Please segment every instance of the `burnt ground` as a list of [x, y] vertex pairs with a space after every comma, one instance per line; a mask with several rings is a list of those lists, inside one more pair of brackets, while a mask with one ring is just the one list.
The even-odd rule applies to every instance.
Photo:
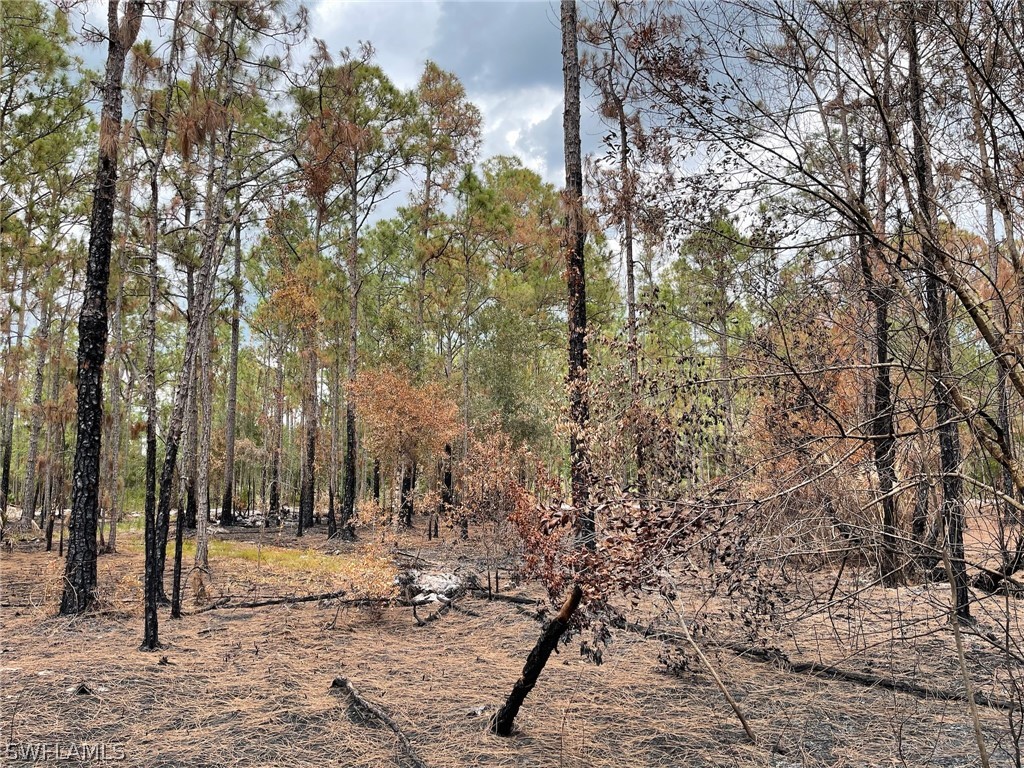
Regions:
[[[487, 733], [487, 720], [518, 675], [540, 629], [531, 608], [468, 593], [443, 615], [420, 627], [406, 605], [352, 606], [335, 600], [200, 612], [191, 589], [186, 591], [186, 616], [174, 622], [161, 611], [161, 651], [140, 652], [142, 552], [139, 534], [123, 532], [118, 554], [101, 556], [99, 609], [81, 618], [56, 617], [62, 561], [29, 541], [0, 556], [0, 725], [7, 748], [3, 764], [21, 765], [33, 746], [105, 746], [107, 758], [129, 766], [413, 766], [392, 730], [361, 713], [331, 681], [341, 675], [394, 720], [426, 766], [977, 766], [981, 761], [964, 689], [951, 629], [942, 619], [945, 585], [919, 585], [887, 590], [873, 586], [857, 568], [817, 574], [824, 592], [838, 581], [842, 601], [823, 602], [818, 611], [796, 606], [777, 645], [792, 662], [808, 661], [951, 693], [952, 701], [804, 674], [708, 644], [708, 656], [748, 719], [759, 744], [751, 744], [705, 668], [694, 660], [669, 671], [659, 660], [669, 649], [664, 638], [617, 630], [599, 667], [581, 657], [576, 639], [554, 656], [517, 721], [519, 734], [506, 740]], [[206, 587], [211, 601], [230, 593], [234, 600], [335, 591], [388, 594], [392, 572], [418, 554], [440, 570], [484, 571], [479, 545], [409, 539], [385, 545], [366, 534], [357, 545], [335, 545], [317, 529], [298, 543], [290, 533], [259, 535], [251, 530], [217, 533]], [[999, 646], [1021, 642], [1016, 605], [994, 596], [976, 604], [979, 625], [964, 635], [966, 661], [976, 690], [997, 700], [1011, 697], [1023, 672]], [[989, 705], [977, 707], [991, 766], [1017, 766], [1010, 711]], [[508, 594], [541, 596], [536, 587], [508, 585]]]

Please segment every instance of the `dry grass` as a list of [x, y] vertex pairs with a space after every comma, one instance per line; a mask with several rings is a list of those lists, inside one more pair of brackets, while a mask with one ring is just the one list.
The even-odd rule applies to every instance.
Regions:
[[[464, 598], [459, 609], [424, 627], [417, 627], [407, 607], [370, 611], [325, 603], [210, 612], [171, 621], [161, 614], [161, 652], [138, 652], [141, 630], [138, 608], [141, 555], [130, 533], [118, 555], [101, 557], [101, 611], [75, 620], [55, 617], [61, 563], [54, 554], [21, 550], [0, 559], [5, 607], [0, 608], [2, 705], [0, 725], [11, 743], [105, 743], [123, 746], [126, 766], [402, 765], [393, 733], [349, 719], [345, 697], [330, 690], [332, 678], [342, 675], [393, 715], [429, 766], [971, 766], [979, 763], [964, 703], [940, 702], [782, 672], [723, 652], [712, 656], [762, 744], [751, 746], [707, 674], [698, 668], [679, 676], [665, 673], [658, 661], [662, 643], [620, 632], [598, 668], [580, 658], [574, 642], [553, 658], [517, 721], [521, 733], [505, 740], [486, 733], [486, 719], [508, 691], [538, 633], [537, 623], [507, 604]], [[299, 594], [334, 588], [380, 554], [379, 546], [334, 545], [314, 531], [297, 549], [290, 535], [252, 543], [253, 532], [239, 532], [211, 548], [212, 594]], [[844, 636], [838, 609], [800, 618], [788, 652], [839, 661], [877, 621], [879, 633], [892, 611], [933, 613], [940, 595], [930, 590], [913, 604], [907, 587], [896, 604], [892, 594], [864, 592], [847, 614], [850, 629]], [[894, 658], [900, 670], [938, 687], [956, 687], [955, 659], [940, 627], [932, 625], [915, 646], [904, 639], [878, 650], [877, 659]], [[397, 543], [402, 550], [450, 567], [472, 567], [473, 544], [407, 538]], [[1011, 766], [1006, 712], [981, 709], [993, 766]], [[969, 656], [982, 684], [991, 685], [983, 641], [970, 639]], [[858, 573], [845, 574], [841, 589], [855, 591]], [[95, 695], [69, 692], [84, 682]]]

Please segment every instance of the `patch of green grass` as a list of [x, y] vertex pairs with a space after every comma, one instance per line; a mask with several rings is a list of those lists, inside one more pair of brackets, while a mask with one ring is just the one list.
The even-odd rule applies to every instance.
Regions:
[[[211, 539], [208, 546], [210, 558], [234, 558], [265, 565], [305, 571], [316, 570], [335, 570], [338, 565], [338, 559], [313, 550], [263, 545], [261, 548], [255, 544], [216, 539]], [[193, 558], [195, 553], [195, 540], [186, 540], [183, 544], [183, 556]]]

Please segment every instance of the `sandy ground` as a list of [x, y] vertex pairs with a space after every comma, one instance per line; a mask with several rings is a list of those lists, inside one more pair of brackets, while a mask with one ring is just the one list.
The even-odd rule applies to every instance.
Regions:
[[[749, 744], [731, 709], [699, 662], [671, 674], [658, 659], [669, 650], [662, 640], [617, 631], [599, 667], [580, 657], [578, 640], [570, 641], [551, 662], [518, 719], [519, 734], [506, 740], [486, 732], [487, 718], [507, 694], [539, 632], [539, 624], [523, 608], [467, 595], [439, 620], [417, 627], [409, 607], [355, 608], [332, 601], [194, 613], [174, 622], [161, 611], [161, 651], [142, 653], [139, 578], [142, 563], [136, 534], [122, 536], [122, 554], [101, 557], [101, 610], [72, 620], [55, 616], [61, 560], [26, 543], [0, 557], [0, 725], [7, 748], [3, 764], [27, 765], [33, 745], [42, 764], [102, 744], [107, 760], [130, 766], [412, 766], [392, 731], [361, 716], [331, 681], [341, 675], [392, 717], [427, 766], [973, 766], [981, 764], [968, 706], [962, 701], [941, 701], [789, 672], [712, 648], [708, 655], [749, 720], [759, 744]], [[940, 621], [943, 585], [864, 590], [853, 567], [839, 580], [843, 603], [811, 611], [805, 603], [793, 606], [789, 632], [778, 642], [789, 658], [825, 662], [954, 691], [964, 688], [950, 629]], [[357, 558], [363, 545], [338, 551], [316, 530], [302, 542], [322, 555], [308, 571], [294, 564], [280, 570], [229, 556], [214, 561], [210, 593], [299, 594], [338, 587], [322, 557]], [[964, 637], [974, 685], [995, 697], [1008, 697], [1023, 670], [1008, 663], [990, 639], [1021, 630], [1013, 605], [994, 597], [984, 603], [978, 632]], [[982, 705], [978, 711], [991, 766], [1015, 766], [1010, 712]], [[447, 568], [472, 566], [473, 548], [404, 543]]]

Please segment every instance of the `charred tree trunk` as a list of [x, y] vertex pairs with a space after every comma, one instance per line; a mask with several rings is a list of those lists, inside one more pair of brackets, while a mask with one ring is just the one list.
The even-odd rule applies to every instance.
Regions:
[[231, 324], [231, 342], [227, 399], [225, 463], [224, 488], [221, 507], [220, 522], [221, 526], [230, 526], [234, 524], [234, 501], [233, 494], [235, 478], [235, 457], [238, 365], [240, 330], [240, 321], [243, 303], [242, 276], [241, 221], [235, 223], [233, 287], [233, 302]]
[[400, 503], [399, 520], [401, 527], [411, 528], [414, 510], [413, 501], [413, 496], [416, 479], [416, 465], [414, 461], [410, 466], [404, 469], [402, 473], [400, 495]]
[[[218, 264], [220, 259], [224, 206], [232, 157], [233, 140], [231, 134], [232, 128], [230, 124], [223, 128], [222, 148], [219, 171], [207, 200], [202, 252], [196, 288], [196, 307], [190, 313], [186, 335], [184, 356], [167, 431], [164, 460], [160, 475], [160, 487], [156, 519], [164, 521], [164, 531], [169, 520], [173, 482], [186, 407], [200, 347], [203, 341], [202, 334], [207, 331]], [[229, 6], [224, 36], [227, 42], [224, 57], [225, 106], [233, 101], [235, 75], [238, 65], [238, 59], [233, 46], [234, 32], [239, 10], [238, 6]], [[161, 561], [160, 574], [162, 583], [163, 565]], [[211, 163], [215, 151], [211, 148]]]
[[959, 619], [970, 620], [970, 611], [963, 538], [964, 510], [962, 480], [960, 476], [961, 444], [949, 384], [952, 370], [949, 323], [946, 286], [939, 273], [942, 262], [938, 241], [938, 224], [934, 203], [934, 183], [928, 151], [928, 132], [924, 114], [924, 102], [916, 17], [920, 10], [914, 5], [908, 25], [909, 61], [909, 94], [911, 118], [913, 126], [913, 168], [917, 185], [923, 270], [926, 278], [926, 313], [929, 329], [929, 355], [932, 372], [936, 417], [939, 439], [943, 497], [942, 513], [956, 597], [955, 613]]
[[97, 580], [97, 548], [98, 498], [102, 421], [102, 373], [106, 354], [107, 332], [107, 298], [116, 193], [118, 143], [122, 114], [122, 79], [126, 57], [140, 29], [144, 0], [131, 0], [126, 7], [124, 19], [118, 20], [118, 0], [108, 0], [109, 40], [104, 82], [97, 169], [93, 197], [85, 289], [79, 322], [77, 432], [72, 493], [72, 506], [65, 574], [65, 582], [60, 611], [65, 616], [86, 611], [94, 598]]
[[528, 694], [532, 691], [552, 652], [565, 631], [582, 598], [582, 591], [578, 586], [573, 588], [556, 617], [545, 627], [535, 646], [530, 653], [524, 666], [522, 674], [515, 684], [505, 703], [492, 718], [490, 722], [490, 730], [499, 736], [511, 736], [515, 719]]
[[[350, 227], [350, 239], [347, 260], [348, 297], [349, 303], [348, 344], [348, 381], [354, 383], [358, 370], [358, 305], [359, 285], [358, 262], [358, 190], [354, 188], [349, 191], [351, 196]], [[347, 539], [353, 539], [355, 535], [353, 522], [355, 511], [356, 483], [356, 414], [353, 400], [350, 395], [346, 400], [346, 433], [343, 475], [343, 495], [339, 527], [339, 535]]]
[[123, 342], [124, 276], [124, 258], [122, 253], [118, 260], [120, 275], [115, 302], [113, 324], [114, 352], [111, 367], [111, 376], [109, 384], [111, 409], [111, 422], [112, 433], [107, 448], [108, 459], [107, 502], [109, 520], [108, 525], [108, 536], [104, 552], [116, 552], [116, 536], [119, 513], [120, 489], [119, 464], [122, 425], [121, 410], [121, 350]]
[[274, 445], [271, 460], [271, 471], [269, 515], [278, 518], [281, 514], [281, 456], [283, 444], [284, 390], [284, 346], [282, 342], [278, 356], [275, 385], [275, 418]]
[[582, 166], [580, 136], [580, 72], [577, 44], [577, 13], [575, 0], [561, 0], [562, 53], [564, 86], [564, 106], [563, 119], [566, 184], [564, 194], [565, 222], [563, 245], [566, 254], [568, 294], [568, 381], [571, 427], [570, 437], [571, 487], [572, 502], [578, 513], [578, 539], [589, 549], [595, 548], [595, 521], [589, 505], [589, 482], [590, 466], [586, 442], [589, 418], [586, 335], [587, 329], [584, 248], [586, 233], [583, 217], [582, 184]]
[[299, 511], [299, 525], [297, 533], [301, 535], [304, 528], [312, 525], [314, 521], [315, 477], [315, 465], [317, 434], [318, 404], [317, 392], [318, 368], [318, 357], [316, 347], [316, 329], [309, 329], [305, 334], [303, 357], [305, 365], [303, 408], [304, 441], [302, 453], [302, 463]]
[[[874, 443], [874, 460], [879, 482], [880, 503], [882, 511], [882, 547], [879, 562], [880, 576], [885, 586], [895, 586], [901, 582], [901, 567], [898, 554], [897, 519], [896, 500], [893, 492], [897, 482], [895, 467], [895, 451], [896, 445], [894, 424], [889, 342], [890, 327], [889, 310], [893, 294], [892, 286], [874, 273], [872, 255], [878, 262], [879, 254], [868, 246], [870, 233], [865, 231], [867, 224], [863, 223], [857, 237], [857, 249], [868, 299], [875, 311], [874, 338], [874, 373], [871, 430]], [[860, 148], [860, 180], [859, 201], [865, 211], [867, 186], [867, 148], [862, 144]]]

